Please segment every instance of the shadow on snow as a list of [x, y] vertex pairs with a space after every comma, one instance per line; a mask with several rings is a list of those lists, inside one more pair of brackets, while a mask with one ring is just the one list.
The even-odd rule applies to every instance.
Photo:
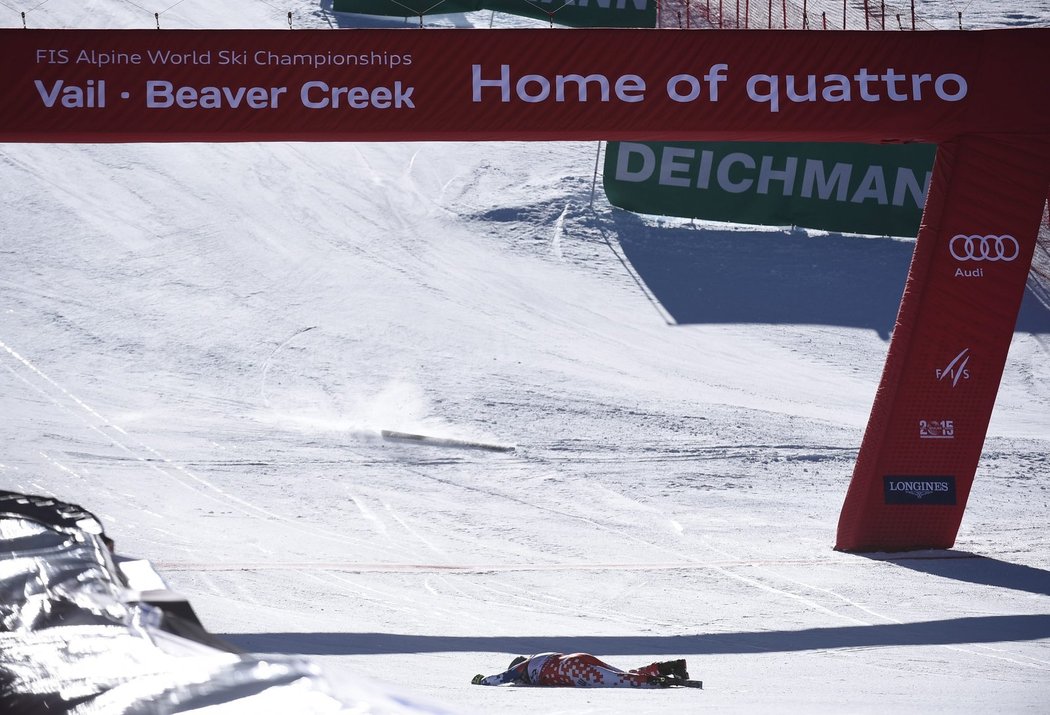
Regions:
[[[895, 322], [914, 247], [914, 241], [841, 235], [812, 235], [803, 230], [729, 230], [650, 226], [632, 213], [616, 210], [606, 228], [616, 234], [624, 255], [652, 293], [678, 324], [749, 323], [826, 325], [872, 329], [887, 340]], [[1050, 312], [1027, 289], [1015, 330], [1019, 332], [1050, 333]]]
[[667, 636], [582, 636], [556, 637], [508, 636], [440, 636], [388, 633], [262, 633], [220, 634], [220, 638], [248, 652], [317, 655], [360, 655], [453, 652], [494, 652], [508, 654], [526, 654], [549, 651], [566, 652], [589, 652], [599, 656], [684, 654], [689, 655], [744, 654], [897, 646], [946, 645], [1038, 640], [1050, 637], [1050, 614], [967, 617], [915, 623], [863, 625], [784, 631], [766, 631]]
[[887, 558], [885, 554], [857, 554], [874, 560], [888, 561], [905, 568], [940, 577], [976, 584], [1004, 588], [1050, 596], [1050, 571], [1011, 563], [966, 552], [950, 550], [934, 552], [926, 556], [892, 556]]

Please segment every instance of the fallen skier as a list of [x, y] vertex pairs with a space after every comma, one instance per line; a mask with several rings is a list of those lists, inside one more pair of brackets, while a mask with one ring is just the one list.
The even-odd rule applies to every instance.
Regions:
[[701, 681], [690, 680], [684, 659], [652, 663], [641, 668], [625, 671], [608, 664], [587, 653], [541, 653], [529, 657], [519, 656], [512, 661], [508, 670], [495, 675], [486, 676], [479, 674], [474, 676], [472, 683], [478, 685], [492, 685], [515, 684], [555, 687], [615, 687], [660, 688], [675, 686], [702, 687]]

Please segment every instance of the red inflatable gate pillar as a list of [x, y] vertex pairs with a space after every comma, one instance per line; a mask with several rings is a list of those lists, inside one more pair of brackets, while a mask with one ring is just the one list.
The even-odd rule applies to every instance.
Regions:
[[1024, 290], [1050, 181], [1050, 138], [1045, 136], [971, 135], [940, 144], [921, 226], [887, 360], [839, 522], [836, 549], [848, 551], [878, 551], [952, 547], [957, 534], [978, 463]]

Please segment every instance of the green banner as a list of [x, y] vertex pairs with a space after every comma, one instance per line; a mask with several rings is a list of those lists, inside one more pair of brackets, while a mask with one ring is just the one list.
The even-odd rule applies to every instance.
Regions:
[[651, 28], [656, 26], [656, 0], [333, 0], [333, 10], [339, 12], [402, 17], [432, 14], [461, 13], [482, 10], [490, 10], [537, 19], [548, 20], [561, 25], [577, 27], [612, 27]]
[[557, 24], [575, 27], [613, 27], [656, 28], [656, 0], [481, 0], [482, 8], [543, 20], [550, 20]]
[[473, 12], [481, 9], [482, 0], [333, 0], [333, 11], [340, 12], [387, 16], [408, 17], [421, 15]]
[[608, 142], [603, 184], [610, 203], [633, 212], [761, 225], [784, 225], [860, 234], [916, 237], [937, 147], [929, 144], [781, 143]]

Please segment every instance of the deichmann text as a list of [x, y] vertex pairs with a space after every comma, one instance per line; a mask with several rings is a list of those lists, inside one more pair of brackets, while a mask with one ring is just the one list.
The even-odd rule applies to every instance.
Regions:
[[[933, 75], [929, 73], [903, 74], [890, 67], [878, 73], [862, 67], [854, 74], [799, 75], [755, 74], [747, 78], [745, 85], [748, 99], [766, 105], [771, 113], [780, 112], [788, 103], [906, 102], [918, 102], [933, 98], [948, 102], [958, 102], [966, 97], [968, 86], [964, 77], [955, 73]], [[510, 64], [501, 64], [496, 72], [475, 63], [472, 67], [472, 96], [475, 103], [492, 99], [504, 103], [521, 102], [533, 104], [547, 102], [610, 102], [637, 103], [646, 100], [647, 82], [637, 74], [626, 74], [611, 78], [603, 74], [557, 74], [550, 77], [539, 74], [521, 74], [516, 77]], [[698, 101], [718, 102], [721, 85], [729, 83], [729, 66], [718, 62], [700, 77], [686, 73], [673, 75], [663, 85], [668, 98], [677, 103], [690, 103]]]
[[923, 207], [932, 172], [927, 172], [921, 181], [908, 167], [887, 168], [879, 165], [859, 166], [843, 162], [828, 162], [813, 158], [758, 156], [742, 152], [731, 152], [719, 157], [713, 151], [671, 146], [664, 147], [659, 155], [648, 145], [621, 141], [616, 159], [615, 180], [636, 183], [655, 182], [661, 186], [705, 190], [716, 187], [731, 194], [755, 193], [760, 194], [777, 194], [860, 204], [869, 201], [882, 205]]

